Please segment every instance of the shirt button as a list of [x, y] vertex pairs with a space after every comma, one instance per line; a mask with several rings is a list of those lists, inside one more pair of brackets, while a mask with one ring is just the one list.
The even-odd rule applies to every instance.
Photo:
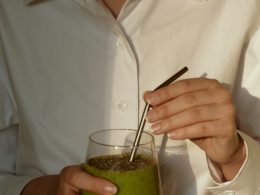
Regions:
[[127, 109], [127, 102], [125, 100], [121, 100], [118, 104], [118, 108], [121, 112], [125, 112]]
[[116, 47], [121, 50], [124, 50], [125, 48], [123, 43], [122, 40], [117, 40], [116, 43]]

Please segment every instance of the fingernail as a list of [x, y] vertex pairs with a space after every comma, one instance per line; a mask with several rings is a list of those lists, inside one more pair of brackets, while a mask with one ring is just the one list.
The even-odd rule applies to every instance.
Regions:
[[177, 133], [174, 131], [172, 132], [167, 133], [167, 136], [172, 139], [176, 138], [177, 137]]
[[104, 187], [104, 191], [111, 193], [116, 194], [117, 190], [117, 188], [111, 185], [108, 185]]
[[145, 100], [148, 99], [146, 98], [149, 93], [151, 93], [151, 91], [145, 91], [144, 93], [143, 91], [143, 96]]
[[147, 98], [146, 101], [149, 105], [152, 105], [151, 101]]
[[146, 116], [146, 120], [149, 122], [153, 121], [152, 120], [155, 116], [155, 115], [154, 111], [151, 110], [147, 112]]
[[159, 100], [159, 96], [154, 94], [153, 95], [149, 95], [146, 99], [147, 103], [151, 105], [156, 105]]
[[161, 124], [158, 123], [151, 126], [152, 131], [154, 134], [158, 134], [163, 132], [161, 125]]

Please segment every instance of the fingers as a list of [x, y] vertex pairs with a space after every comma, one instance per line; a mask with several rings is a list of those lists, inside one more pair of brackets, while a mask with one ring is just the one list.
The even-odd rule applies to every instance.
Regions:
[[195, 78], [193, 79], [180, 80], [166, 87], [157, 90], [153, 92], [145, 93], [144, 98], [147, 102], [153, 106], [156, 106], [168, 101], [181, 95], [197, 91], [209, 89], [218, 87], [220, 85], [217, 81], [212, 79]]
[[[151, 126], [152, 129], [154, 134], [157, 134], [166, 133], [170, 131], [192, 125], [197, 123], [210, 122], [212, 123], [214, 121], [221, 120], [222, 118], [226, 118], [232, 120], [233, 120], [234, 111], [232, 106], [228, 105], [218, 105], [212, 104], [210, 105], [194, 107], [191, 108], [170, 116], [170, 117], [164, 119], [156, 123]], [[151, 122], [151, 119], [147, 121]]]
[[[205, 122], [197, 123], [193, 125], [185, 126], [178, 129], [172, 130], [174, 131], [169, 131], [167, 134], [169, 138], [175, 140], [190, 139], [195, 141], [194, 139], [208, 138], [213, 137], [226, 137], [225, 133], [231, 132], [235, 129], [235, 125], [232, 123], [226, 123], [225, 121], [219, 120], [215, 120], [217, 121], [209, 122]], [[228, 128], [231, 131], [227, 131]]]
[[221, 84], [216, 80], [203, 78], [196, 78], [177, 81], [177, 82], [168, 86], [152, 92], [148, 92], [144, 95], [144, 99], [152, 106], [152, 110], [147, 113], [146, 120], [152, 124], [152, 128], [154, 135], [166, 133], [171, 139], [178, 140], [189, 139], [199, 146], [203, 150], [206, 152], [207, 156], [215, 162], [222, 163], [230, 162], [233, 158], [234, 151], [236, 151], [239, 145], [237, 143], [238, 137], [235, 125], [235, 110], [230, 91], [223, 88]]
[[155, 107], [147, 113], [147, 120], [150, 122], [154, 122], [178, 113], [187, 109], [198, 106], [205, 105], [210, 105], [215, 103], [228, 102], [230, 101], [230, 97], [225, 97], [226, 95], [224, 90], [220, 89], [216, 90], [211, 90], [197, 91], [193, 93], [188, 93], [171, 100], [165, 103]]
[[154, 92], [147, 92], [144, 97], [154, 105], [152, 110], [148, 111], [146, 118], [148, 122], [153, 123], [152, 129], [155, 134], [169, 133], [169, 136], [173, 139], [189, 139], [212, 136], [222, 136], [226, 135], [234, 130], [234, 125], [235, 111], [230, 93], [226, 90], [215, 80], [201, 78], [197, 79], [190, 79], [179, 81], [169, 86]]
[[75, 166], [70, 166], [66, 167], [61, 171], [60, 176], [60, 181], [59, 194], [68, 195], [73, 193], [68, 193], [74, 191], [77, 195], [80, 191], [80, 189], [96, 193], [96, 194], [105, 195], [111, 195], [115, 194], [117, 190], [116, 189], [115, 185], [108, 181], [91, 175], [87, 173], [83, 170], [81, 166]]

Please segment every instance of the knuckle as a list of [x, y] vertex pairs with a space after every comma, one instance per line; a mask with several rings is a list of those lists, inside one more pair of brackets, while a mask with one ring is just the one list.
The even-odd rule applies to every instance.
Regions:
[[71, 170], [71, 166], [68, 166], [64, 167], [61, 171], [60, 175], [62, 175], [64, 177], [68, 177], [70, 174]]
[[201, 135], [206, 136], [208, 136], [210, 134], [210, 130], [209, 126], [205, 124], [201, 124], [200, 129]]
[[64, 167], [61, 172], [60, 174], [60, 178], [63, 179], [61, 180], [68, 184], [72, 184], [73, 182], [76, 178], [74, 172], [74, 167], [72, 166], [66, 166], [68, 167]]
[[156, 101], [152, 102], [153, 107], [154, 106], [158, 106], [162, 103], [166, 101], [171, 98], [170, 92], [170, 88], [169, 90], [166, 86], [166, 88], [158, 89], [157, 91], [153, 92], [153, 96], [156, 97]]
[[188, 128], [187, 127], [183, 127], [183, 128], [179, 133], [180, 135], [178, 136], [180, 136], [184, 139], [188, 139], [189, 137]]
[[161, 130], [164, 132], [168, 132], [170, 129], [170, 125], [171, 127], [170, 123], [171, 123], [170, 119], [166, 119], [168, 120], [163, 120], [160, 122], [161, 126]]
[[228, 133], [229, 132], [232, 134], [237, 131], [236, 130], [235, 126], [233, 122], [229, 122], [228, 124], [227, 122], [227, 126], [226, 124], [228, 131], [229, 129]]
[[232, 104], [233, 102], [231, 93], [227, 90], [223, 88], [220, 86], [219, 88], [211, 89], [213, 91], [211, 91], [214, 95], [213, 97], [216, 102], [221, 103], [230, 103]]
[[159, 94], [161, 99], [166, 100], [171, 99], [171, 94], [172, 86], [171, 85], [167, 87], [166, 86], [163, 90], [162, 88], [162, 93]]
[[192, 84], [190, 80], [186, 79], [186, 80], [179, 81], [181, 82], [181, 88], [185, 89], [183, 90], [185, 91], [189, 91], [189, 89], [190, 89]]
[[186, 94], [188, 95], [183, 96], [184, 103], [189, 105], [193, 105], [196, 100], [195, 96], [191, 94]]
[[224, 89], [222, 89], [221, 92], [221, 96], [224, 102], [232, 102], [232, 100], [231, 93], [228, 91]]
[[228, 116], [232, 116], [232, 118], [235, 114], [235, 106], [234, 108], [233, 104], [227, 104], [225, 107], [226, 112]]
[[214, 79], [209, 79], [208, 82], [209, 80], [209, 84], [210, 88], [213, 88], [220, 87], [220, 84], [218, 80]]
[[150, 93], [146, 92], [143, 94], [143, 98], [146, 102], [148, 99], [149, 95], [148, 94]]
[[160, 116], [168, 115], [169, 111], [169, 110], [168, 106], [164, 104], [165, 105], [160, 106], [160, 109], [158, 109], [158, 114], [162, 115]]
[[222, 124], [220, 124], [223, 130], [224, 137], [232, 137], [236, 131], [236, 129], [234, 123], [227, 120], [227, 121], [222, 122]]
[[200, 119], [201, 115], [201, 111], [200, 113], [199, 109], [195, 108], [193, 109], [191, 109], [189, 113], [191, 119], [196, 120]]

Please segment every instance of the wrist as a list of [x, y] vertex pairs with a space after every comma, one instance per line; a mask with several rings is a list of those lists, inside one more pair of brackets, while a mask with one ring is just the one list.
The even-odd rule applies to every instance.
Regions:
[[225, 181], [229, 181], [233, 179], [237, 174], [241, 168], [244, 163], [244, 162], [246, 158], [246, 147], [242, 139], [238, 134], [238, 143], [239, 143], [237, 148], [233, 154], [231, 159], [229, 162], [225, 163], [218, 164], [220, 165], [219, 166], [223, 175]]

